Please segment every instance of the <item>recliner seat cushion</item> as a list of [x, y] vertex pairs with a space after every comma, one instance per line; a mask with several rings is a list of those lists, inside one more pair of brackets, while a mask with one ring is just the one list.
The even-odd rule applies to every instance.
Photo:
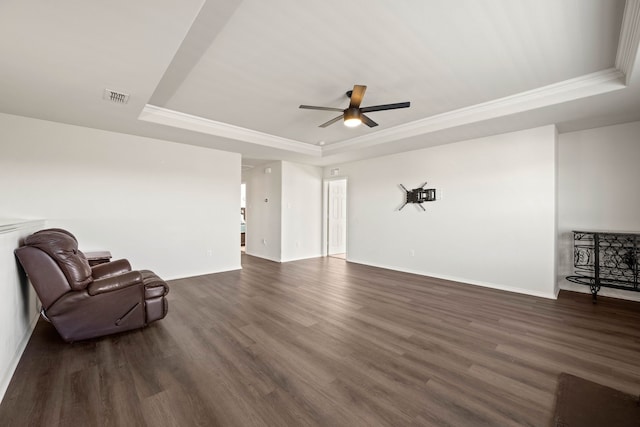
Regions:
[[77, 242], [73, 237], [66, 233], [55, 230], [45, 230], [28, 236], [25, 240], [26, 245], [35, 247], [43, 251], [53, 258], [58, 265], [69, 282], [70, 287], [74, 290], [84, 290], [93, 280], [92, 275], [92, 271], [86, 258], [82, 252], [78, 250]]

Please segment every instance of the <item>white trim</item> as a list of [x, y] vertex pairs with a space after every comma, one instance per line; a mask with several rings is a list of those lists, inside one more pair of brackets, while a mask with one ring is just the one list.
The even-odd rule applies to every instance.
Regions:
[[33, 220], [21, 219], [0, 219], [0, 234], [8, 233], [16, 230], [29, 227], [39, 222], [44, 227], [44, 220], [38, 219]]
[[558, 293], [556, 292], [540, 292], [514, 287], [487, 282], [472, 280], [455, 276], [443, 275], [409, 269], [401, 268], [393, 266], [383, 265], [355, 260], [347, 258], [347, 261], [359, 264], [396, 271], [445, 280], [452, 281], [465, 285], [470, 285], [477, 286], [499, 290], [549, 299], [557, 299]]
[[625, 88], [624, 80], [626, 75], [616, 68], [607, 69], [513, 95], [471, 106], [439, 114], [384, 130], [321, 147], [244, 128], [147, 104], [139, 116], [141, 120], [242, 141], [317, 157], [321, 157], [350, 149], [367, 147], [482, 121], [557, 104]]
[[323, 147], [323, 154], [332, 154], [336, 152], [358, 147], [375, 145], [460, 126], [534, 109], [535, 109], [625, 88], [623, 81], [624, 75], [614, 67], [517, 94], [439, 114], [384, 130]]
[[146, 104], [138, 118], [140, 120], [169, 126], [227, 138], [256, 144], [272, 148], [281, 149], [317, 157], [321, 156], [321, 147], [261, 132], [180, 112], [148, 104]]
[[251, 253], [247, 251], [245, 251], [245, 254], [251, 256], [258, 258], [264, 259], [270, 261], [278, 263], [282, 263], [282, 260], [275, 257], [271, 257], [259, 254]]
[[[625, 290], [605, 287], [601, 287], [597, 294], [598, 298], [601, 297], [614, 298], [631, 301], [640, 302], [640, 293], [630, 290]], [[591, 295], [590, 287], [586, 286], [565, 281], [559, 284], [560, 290], [575, 292]]]
[[296, 261], [311, 259], [317, 258], [321, 258], [323, 256], [318, 254], [317, 254], [315, 255], [310, 255], [301, 257], [287, 258], [281, 260], [280, 263], [286, 263]]
[[624, 12], [615, 64], [618, 69], [625, 75], [625, 84], [629, 84], [640, 43], [640, 0], [627, 0]]
[[163, 280], [168, 281], [179, 280], [208, 275], [242, 270], [241, 264], [236, 266], [231, 266], [222, 267], [221, 269], [213, 271], [191, 272], [185, 275], [175, 276], [163, 276]]
[[601, 94], [625, 88], [630, 80], [640, 43], [640, 0], [626, 0], [616, 57], [615, 67], [599, 71], [531, 90], [482, 103], [439, 114], [387, 129], [323, 146], [319, 146], [204, 118], [148, 104], [143, 109], [139, 117], [140, 120], [227, 138], [316, 157], [323, 157], [353, 149], [364, 148], [501, 117]]

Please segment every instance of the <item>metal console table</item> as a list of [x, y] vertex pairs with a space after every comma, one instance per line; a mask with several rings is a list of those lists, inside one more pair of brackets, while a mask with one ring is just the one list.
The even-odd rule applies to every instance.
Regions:
[[574, 239], [574, 265], [575, 275], [568, 276], [567, 280], [576, 283], [589, 286], [595, 303], [597, 299], [597, 294], [601, 287], [607, 287], [626, 290], [639, 291], [640, 233], [597, 232], [589, 231], [573, 231]]

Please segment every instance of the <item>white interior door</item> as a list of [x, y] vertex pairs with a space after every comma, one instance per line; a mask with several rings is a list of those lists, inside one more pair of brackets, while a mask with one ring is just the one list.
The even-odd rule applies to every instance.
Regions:
[[346, 180], [337, 180], [328, 182], [328, 255], [341, 254], [346, 253], [346, 227], [347, 223], [346, 218]]

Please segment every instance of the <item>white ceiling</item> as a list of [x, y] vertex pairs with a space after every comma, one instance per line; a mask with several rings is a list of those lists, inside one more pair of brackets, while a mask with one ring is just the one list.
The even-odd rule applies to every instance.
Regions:
[[[0, 6], [0, 111], [243, 153], [244, 164], [280, 159], [325, 165], [551, 123], [566, 131], [640, 119], [640, 78], [634, 72], [640, 36], [640, 6], [638, 0], [617, 1], [609, 0], [407, 0], [403, 1], [369, 0], [306, 2], [291, 0], [226, 0], [222, 1], [182, 0], [115, 0], [108, 2], [25, 0], [3, 0]], [[356, 84], [368, 85], [362, 106], [410, 101], [412, 108], [369, 113], [380, 126], [349, 129], [339, 122], [325, 129], [317, 127], [337, 113], [297, 109], [300, 104], [345, 108], [349, 101], [344, 93]], [[128, 105], [114, 105], [101, 98], [105, 88], [131, 93]]]

